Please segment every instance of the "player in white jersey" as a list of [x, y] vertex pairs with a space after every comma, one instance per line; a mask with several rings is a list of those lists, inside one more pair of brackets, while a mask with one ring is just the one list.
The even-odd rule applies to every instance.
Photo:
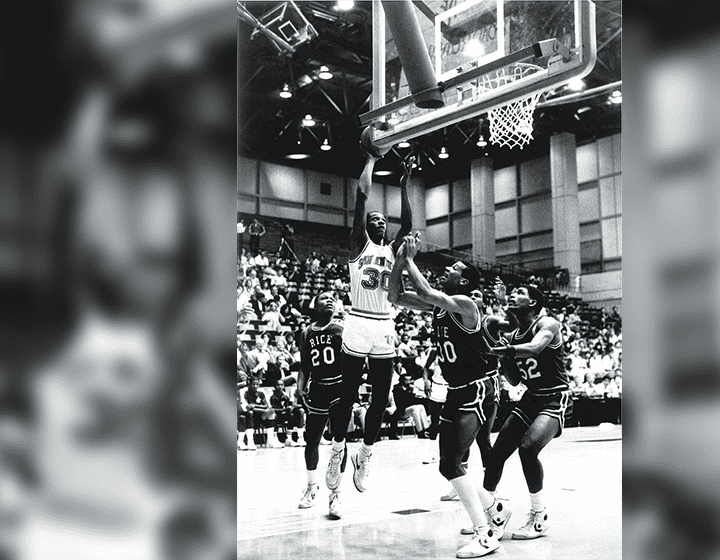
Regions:
[[383, 415], [389, 398], [395, 352], [395, 324], [391, 312], [392, 306], [387, 300], [390, 272], [395, 259], [394, 255], [403, 238], [412, 229], [412, 216], [407, 190], [407, 184], [412, 166], [412, 158], [404, 163], [404, 173], [401, 179], [401, 227], [392, 243], [386, 244], [387, 219], [381, 212], [373, 211], [366, 214], [366, 201], [369, 196], [375, 162], [383, 156], [366, 138], [362, 143], [368, 157], [357, 187], [353, 226], [350, 236], [349, 264], [351, 284], [351, 309], [346, 313], [342, 348], [343, 366], [342, 396], [339, 405], [330, 410], [333, 435], [333, 446], [326, 476], [326, 485], [331, 490], [338, 489], [341, 477], [340, 466], [344, 458], [346, 432], [362, 378], [364, 363], [368, 360], [369, 371], [367, 381], [372, 386], [371, 403], [366, 414], [364, 435], [360, 450], [350, 457], [354, 468], [353, 481], [358, 491], [364, 492], [373, 446], [381, 427]]

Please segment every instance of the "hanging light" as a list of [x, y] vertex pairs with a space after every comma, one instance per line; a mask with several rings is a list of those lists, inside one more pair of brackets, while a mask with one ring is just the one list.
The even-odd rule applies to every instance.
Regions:
[[329, 151], [333, 148], [332, 147], [326, 137], [320, 147], [321, 150], [324, 151]]
[[441, 150], [438, 155], [438, 158], [443, 159], [447, 159], [449, 156], [448, 151], [447, 153], [446, 147], [442, 146]]
[[569, 90], [576, 91], [580, 91], [584, 89], [585, 85], [584, 81], [582, 79], [576, 78], [571, 80], [570, 80], [567, 85]]
[[314, 126], [316, 123], [312, 116], [308, 113], [304, 118], [302, 122], [303, 126], [310, 127]]
[[301, 139], [299, 139], [291, 151], [285, 157], [288, 159], [297, 160], [301, 160], [310, 158], [311, 156], [308, 152], [303, 146]]
[[353, 8], [354, 6], [354, 1], [352, 0], [338, 0], [337, 4], [336, 5], [336, 9], [340, 11], [347, 11]]
[[323, 65], [320, 69], [318, 76], [320, 79], [327, 80], [331, 79], [334, 75], [330, 72], [328, 67]]
[[281, 98], [286, 99], [291, 98], [293, 94], [292, 93], [288, 84], [286, 83], [285, 83], [279, 95]]
[[480, 134], [480, 136], [478, 142], [475, 144], [479, 147], [483, 147], [487, 146], [487, 142], [485, 139], [483, 134]]
[[618, 90], [616, 90], [612, 92], [609, 100], [611, 103], [618, 104], [622, 103], [622, 93]]
[[400, 141], [402, 142], [398, 143], [397, 147], [403, 149], [410, 147], [410, 143], [409, 142], [405, 140], [406, 141]]

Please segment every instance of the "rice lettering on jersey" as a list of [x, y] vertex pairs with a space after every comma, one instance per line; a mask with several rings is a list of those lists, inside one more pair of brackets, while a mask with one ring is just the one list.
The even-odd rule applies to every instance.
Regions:
[[[565, 355], [562, 336], [558, 342], [549, 344], [536, 357], [522, 358], [516, 358], [515, 360], [523, 376], [523, 383], [531, 394], [540, 396], [554, 394], [569, 388], [569, 381], [564, 363]], [[532, 342], [539, 317], [525, 332], [520, 333], [518, 328], [510, 334], [510, 345], [517, 345]]]
[[378, 245], [368, 240], [360, 254], [357, 258], [349, 262], [351, 297], [351, 314], [372, 318], [391, 318], [391, 305], [387, 299], [390, 275], [394, 261], [394, 257], [391, 246], [385, 245]]
[[485, 353], [490, 349], [482, 333], [482, 320], [478, 322], [474, 329], [469, 329], [461, 324], [460, 320], [448, 311], [436, 307], [433, 311], [433, 329], [432, 340], [436, 348], [443, 376], [450, 387], [460, 387], [479, 379], [487, 377], [497, 370], [497, 359]]

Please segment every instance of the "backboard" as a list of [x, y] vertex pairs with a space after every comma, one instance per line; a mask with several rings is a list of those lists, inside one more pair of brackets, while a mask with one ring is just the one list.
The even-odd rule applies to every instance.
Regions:
[[[596, 63], [595, 5], [589, 0], [416, 0], [412, 4], [423, 42], [442, 93], [443, 107], [423, 109], [413, 103], [408, 80], [400, 60], [397, 46], [388, 26], [381, 0], [373, 0], [373, 47], [374, 85], [370, 111], [359, 117], [361, 126], [373, 125], [373, 143], [380, 147], [387, 147], [487, 112], [538, 92], [550, 90], [589, 73]], [[517, 64], [536, 66], [532, 72], [523, 72], [519, 79], [498, 81], [493, 79], [498, 71], [512, 74]], [[492, 83], [492, 89], [483, 86]]]

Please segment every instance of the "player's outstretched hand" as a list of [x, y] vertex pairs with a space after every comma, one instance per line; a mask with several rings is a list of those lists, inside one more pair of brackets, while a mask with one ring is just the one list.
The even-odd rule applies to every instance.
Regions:
[[494, 294], [497, 299], [503, 304], [506, 300], [506, 286], [499, 277], [497, 277], [494, 286]]
[[406, 259], [410, 260], [414, 258], [417, 253], [418, 249], [417, 242], [417, 231], [416, 233], [405, 236], [404, 240], [405, 249], [405, 253]]
[[412, 173], [412, 168], [415, 161], [415, 156], [411, 154], [408, 158], [404, 159], [401, 163], [403, 171], [401, 178], [401, 185], [406, 185], [408, 180]]

